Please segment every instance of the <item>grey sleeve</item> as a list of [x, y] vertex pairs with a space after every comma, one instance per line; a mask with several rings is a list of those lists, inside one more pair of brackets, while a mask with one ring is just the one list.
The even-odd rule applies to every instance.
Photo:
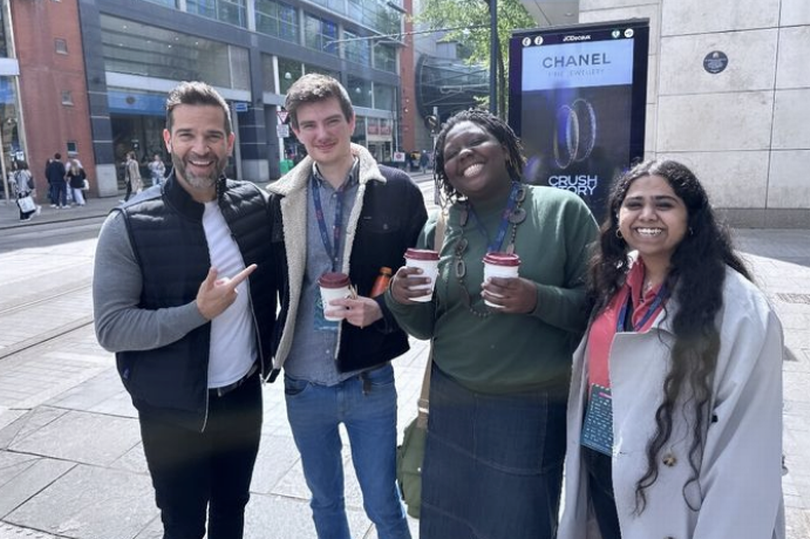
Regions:
[[200, 314], [195, 301], [181, 306], [151, 310], [138, 307], [142, 289], [142, 275], [130, 242], [123, 216], [117, 210], [107, 218], [100, 232], [95, 255], [93, 286], [93, 301], [96, 336], [102, 347], [112, 352], [155, 349], [179, 340], [192, 330], [206, 323], [206, 319]]

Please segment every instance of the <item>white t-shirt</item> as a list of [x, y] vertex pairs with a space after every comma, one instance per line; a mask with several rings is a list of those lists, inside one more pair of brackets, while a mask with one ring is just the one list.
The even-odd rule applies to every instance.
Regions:
[[[209, 389], [225, 386], [237, 381], [246, 375], [257, 357], [256, 338], [250, 309], [248, 280], [237, 285], [237, 300], [223, 312], [212, 320], [211, 325], [208, 379]], [[218, 278], [232, 277], [245, 268], [244, 260], [217, 203], [214, 201], [206, 203], [202, 221], [208, 246], [211, 265], [218, 270]]]

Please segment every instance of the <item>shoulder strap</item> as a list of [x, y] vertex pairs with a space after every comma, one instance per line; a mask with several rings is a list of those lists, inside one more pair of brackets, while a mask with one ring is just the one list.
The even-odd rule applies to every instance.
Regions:
[[[418, 410], [417, 423], [420, 427], [427, 428], [427, 417], [429, 413], [429, 393], [430, 381], [433, 359], [433, 342], [432, 338], [429, 344], [428, 359], [426, 363], [422, 386], [418, 402]], [[437, 219], [434, 238], [434, 249], [440, 252], [443, 245], [447, 219], [444, 209], [440, 209]]]

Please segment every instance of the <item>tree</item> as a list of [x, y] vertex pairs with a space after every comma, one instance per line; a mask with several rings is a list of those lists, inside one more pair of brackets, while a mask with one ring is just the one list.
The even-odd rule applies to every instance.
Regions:
[[508, 45], [512, 30], [535, 27], [536, 23], [519, 0], [424, 0], [423, 11], [415, 17], [415, 22], [425, 24], [431, 29], [450, 28], [463, 28], [463, 30], [454, 30], [447, 33], [444, 40], [458, 42], [470, 55], [465, 59], [470, 63], [489, 67], [490, 63], [490, 11], [492, 2], [497, 5], [499, 53], [496, 59], [498, 67], [498, 115], [504, 118], [506, 111], [506, 100], [508, 85]]

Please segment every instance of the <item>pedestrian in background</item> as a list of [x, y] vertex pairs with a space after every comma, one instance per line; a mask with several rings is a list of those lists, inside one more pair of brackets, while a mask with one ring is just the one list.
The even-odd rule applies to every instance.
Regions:
[[126, 192], [124, 202], [128, 201], [131, 195], [140, 193], [143, 188], [143, 184], [140, 171], [140, 166], [134, 151], [127, 152], [127, 158], [125, 164], [125, 172]]
[[162, 159], [161, 154], [155, 153], [153, 159], [148, 165], [152, 182], [152, 186], [161, 185], [165, 176], [165, 166]]
[[[401, 267], [405, 250], [414, 245], [427, 216], [421, 192], [405, 172], [377, 164], [367, 149], [351, 143], [356, 117], [347, 91], [335, 78], [311, 73], [297, 80], [287, 92], [285, 105], [295, 135], [306, 148], [309, 156], [280, 180], [269, 185], [274, 223], [274, 243], [278, 252], [278, 273], [283, 277], [280, 331], [274, 367], [284, 369], [286, 407], [293, 437], [301, 456], [304, 476], [312, 495], [310, 503], [318, 539], [351, 539], [345, 507], [343, 463], [339, 425], [344, 424], [350, 441], [354, 466], [363, 495], [364, 507], [380, 539], [410, 539], [410, 534], [395, 479], [397, 397], [391, 360], [409, 350], [407, 335], [396, 325], [381, 296], [369, 297], [381, 267]], [[347, 273], [357, 293], [355, 298], [333, 300], [324, 313], [318, 282], [323, 273]], [[340, 319], [331, 322], [324, 315]]]
[[265, 195], [253, 183], [228, 180], [222, 175], [234, 145], [228, 103], [211, 87], [201, 82], [186, 82], [173, 89], [168, 96], [164, 140], [174, 168], [163, 189], [153, 189], [113, 210], [101, 229], [97, 245], [93, 286], [96, 335], [102, 347], [116, 353], [117, 369], [138, 413], [145, 457], [152, 479], [166, 539], [202, 539], [206, 532], [208, 539], [242, 539], [245, 508], [260, 437], [262, 414], [260, 373], [270, 366], [276, 305], [271, 293], [274, 288], [270, 244], [271, 231]]
[[[35, 190], [33, 177], [29, 169], [27, 162], [22, 160], [16, 162], [16, 169], [13, 173], [14, 186], [17, 196], [20, 221], [28, 221], [34, 216], [40, 214], [41, 206], [37, 205], [34, 199]], [[31, 197], [30, 201], [21, 202], [25, 197]]]
[[85, 206], [85, 201], [82, 190], [83, 190], [86, 175], [85, 171], [77, 159], [71, 159], [68, 161], [67, 176], [68, 185], [71, 190], [73, 201], [78, 206]]
[[[430, 220], [421, 235], [419, 246], [440, 251], [439, 274], [431, 302], [414, 303], [430, 280], [411, 267], [398, 269], [385, 300], [403, 328], [418, 339], [433, 339], [433, 362], [430, 383], [427, 437], [422, 474], [420, 539], [438, 539], [484, 537], [489, 539], [552, 538], [556, 533], [565, 446], [565, 413], [572, 347], [587, 326], [585, 283], [589, 247], [598, 230], [590, 211], [579, 197], [565, 190], [523, 184], [522, 172], [525, 160], [519, 139], [504, 121], [480, 109], [460, 112], [445, 124], [437, 139], [434, 174], [447, 206], [445, 239], [443, 245], [434, 245], [437, 217]], [[484, 279], [483, 256], [493, 252], [515, 253], [520, 257], [519, 277]]]
[[649, 161], [632, 169], [614, 185], [609, 200], [609, 214], [602, 225], [598, 251], [592, 260], [590, 292], [596, 307], [587, 333], [575, 354], [569, 402], [564, 511], [558, 536], [562, 539], [647, 539], [657, 537], [767, 539], [784, 537], [785, 527], [782, 493], [782, 326], [765, 296], [752, 282], [744, 263], [733, 251], [728, 233], [718, 224], [703, 187], [688, 167], [674, 161]]
[[67, 208], [67, 195], [66, 168], [64, 164], [61, 160], [61, 153], [55, 153], [53, 158], [46, 167], [46, 176], [52, 192], [52, 200], [51, 207], [55, 207], [59, 209]]
[[420, 170], [423, 174], [427, 172], [428, 162], [429, 164], [429, 158], [428, 154], [426, 150], [422, 150], [421, 155], [420, 153], [419, 160]]

